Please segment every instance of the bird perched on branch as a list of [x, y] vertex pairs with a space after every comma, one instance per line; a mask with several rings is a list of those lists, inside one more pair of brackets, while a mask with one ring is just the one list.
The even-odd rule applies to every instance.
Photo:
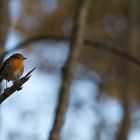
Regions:
[[0, 82], [4, 79], [7, 81], [16, 81], [22, 76], [24, 69], [24, 60], [27, 58], [23, 57], [23, 55], [19, 53], [16, 53], [14, 54], [8, 58], [8, 59], [4, 61], [0, 69]]

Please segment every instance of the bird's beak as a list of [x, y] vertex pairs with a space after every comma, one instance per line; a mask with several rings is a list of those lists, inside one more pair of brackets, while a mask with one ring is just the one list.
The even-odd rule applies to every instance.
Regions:
[[27, 59], [28, 58], [24, 58], [23, 56], [23, 60]]

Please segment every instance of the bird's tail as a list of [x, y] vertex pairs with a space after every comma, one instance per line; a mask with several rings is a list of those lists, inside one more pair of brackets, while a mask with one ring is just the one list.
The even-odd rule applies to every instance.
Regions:
[[3, 79], [0, 75], [0, 83], [1, 83]]

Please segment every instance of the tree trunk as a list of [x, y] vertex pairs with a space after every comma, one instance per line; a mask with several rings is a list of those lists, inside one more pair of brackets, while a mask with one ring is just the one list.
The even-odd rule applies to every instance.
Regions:
[[9, 9], [8, 0], [0, 0], [0, 61], [0, 63], [2, 59], [1, 58], [3, 58], [3, 55], [5, 51], [4, 47], [6, 40], [7, 35], [9, 26]]
[[66, 63], [66, 64], [62, 70], [63, 78], [63, 84], [60, 90], [58, 104], [58, 106], [56, 110], [54, 123], [52, 131], [50, 132], [50, 136], [49, 140], [58, 140], [60, 139], [60, 135], [61, 129], [64, 123], [64, 119], [65, 113], [68, 107], [70, 91], [71, 85], [74, 78], [74, 74], [76, 67], [77, 62], [80, 54], [83, 48], [84, 44], [84, 36], [87, 14], [89, 4], [90, 0], [80, 0], [78, 6], [77, 13], [75, 17], [75, 20], [72, 32], [70, 47], [70, 51], [68, 59]]

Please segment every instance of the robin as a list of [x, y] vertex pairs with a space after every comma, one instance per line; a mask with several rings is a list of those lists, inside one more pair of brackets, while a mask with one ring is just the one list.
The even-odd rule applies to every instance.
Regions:
[[24, 60], [27, 58], [23, 57], [23, 55], [19, 53], [15, 53], [6, 60], [5, 60], [0, 69], [0, 82], [4, 79], [7, 81], [16, 81], [20, 78], [23, 73], [24, 69]]

